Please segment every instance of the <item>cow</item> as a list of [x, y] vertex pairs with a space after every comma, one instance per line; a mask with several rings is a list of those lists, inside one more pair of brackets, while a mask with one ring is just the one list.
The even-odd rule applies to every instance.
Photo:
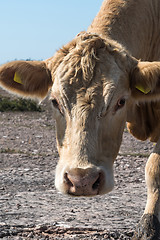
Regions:
[[157, 143], [147, 162], [145, 169], [145, 176], [147, 188], [147, 204], [143, 215], [135, 231], [134, 239], [160, 239], [160, 0], [104, 0], [100, 10], [87, 31], [81, 32], [70, 42], [57, 51], [53, 57], [43, 61], [15, 61], [4, 64], [0, 68], [0, 85], [5, 89], [22, 97], [44, 99], [50, 91], [50, 99], [53, 106], [53, 112], [57, 128], [56, 132], [57, 146], [59, 154], [59, 161], [56, 168], [55, 186], [61, 193], [76, 196], [92, 196], [105, 194], [111, 191], [114, 185], [113, 165], [118, 153], [121, 143], [126, 122], [130, 133], [138, 139], [143, 140], [149, 139], [153, 142]]

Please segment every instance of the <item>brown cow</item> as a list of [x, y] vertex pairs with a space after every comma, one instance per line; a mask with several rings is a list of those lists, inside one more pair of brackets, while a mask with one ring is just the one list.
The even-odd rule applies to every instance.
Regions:
[[51, 87], [51, 98], [54, 114], [57, 124], [57, 145], [60, 157], [56, 170], [56, 186], [58, 190], [65, 194], [80, 196], [91, 196], [99, 194], [104, 194], [112, 190], [114, 185], [113, 164], [119, 150], [125, 123], [128, 122], [129, 131], [137, 138], [143, 140], [149, 139], [157, 144], [146, 165], [146, 181], [148, 192], [146, 208], [135, 235], [135, 239], [160, 239], [160, 62], [157, 62], [160, 58], [160, 0], [105, 0], [100, 11], [87, 31], [77, 35], [75, 39], [61, 49], [51, 58], [41, 62], [34, 62], [17, 61], [6, 64], [0, 67], [0, 85], [9, 91], [28, 97], [44, 98]]

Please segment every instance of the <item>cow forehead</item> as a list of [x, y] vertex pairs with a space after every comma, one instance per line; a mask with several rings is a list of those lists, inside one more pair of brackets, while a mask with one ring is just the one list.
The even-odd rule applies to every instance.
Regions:
[[105, 72], [102, 72], [100, 68], [99, 67], [95, 68], [97, 71], [94, 75], [93, 79], [88, 83], [84, 82], [81, 74], [77, 74], [79, 75], [73, 77], [72, 73], [70, 72], [71, 70], [69, 69], [64, 71], [65, 67], [67, 69], [67, 66], [64, 66], [62, 64], [57, 73], [52, 89], [52, 95], [57, 97], [58, 98], [62, 98], [67, 100], [67, 101], [75, 103], [76, 102], [90, 103], [94, 103], [96, 101], [97, 105], [99, 105], [101, 101], [102, 102], [107, 103], [118, 90], [122, 92], [127, 90], [125, 88], [124, 77], [122, 71], [116, 67], [112, 65], [112, 68]]
[[[121, 88], [121, 92], [118, 96], [117, 94], [117, 90], [119, 89], [118, 85], [119, 85], [117, 82], [115, 83], [111, 81], [106, 81], [105, 83], [102, 81], [96, 82], [93, 81], [91, 85], [86, 87], [82, 85], [82, 88], [80, 85], [75, 87], [74, 83], [70, 85], [67, 83], [68, 84], [64, 84], [58, 83], [62, 81], [58, 79], [57, 80], [57, 81], [59, 89], [58, 90], [56, 86], [53, 86], [53, 96], [57, 96], [56, 97], [63, 106], [65, 112], [68, 112], [72, 119], [73, 115], [76, 119], [80, 119], [86, 121], [85, 119], [99, 117], [105, 116], [106, 112], [107, 112], [108, 108], [112, 108], [116, 103], [117, 100], [122, 96], [123, 96], [122, 90]], [[127, 96], [127, 94], [125, 90], [124, 91], [124, 95]], [[84, 117], [83, 119], [81, 118]]]
[[[119, 89], [123, 92], [128, 86], [124, 80], [124, 73], [126, 74], [125, 70], [122, 69], [123, 63], [121, 63], [121, 67], [117, 63], [122, 61], [121, 53], [115, 54], [111, 51], [112, 50], [108, 51], [107, 47], [99, 48], [97, 50], [97, 45], [91, 44], [95, 47], [88, 47], [91, 43], [87, 41], [87, 50], [83, 51], [85, 47], [84, 41], [81, 41], [77, 46], [74, 41], [74, 46], [67, 53], [63, 58], [56, 70], [52, 92], [52, 96], [57, 95], [58, 98], [62, 98], [65, 102], [66, 105], [75, 105], [78, 101], [84, 104], [100, 105], [102, 102], [108, 104], [108, 103], [112, 97], [117, 91]], [[96, 102], [98, 104], [93, 104]], [[120, 86], [120, 88], [117, 87]]]

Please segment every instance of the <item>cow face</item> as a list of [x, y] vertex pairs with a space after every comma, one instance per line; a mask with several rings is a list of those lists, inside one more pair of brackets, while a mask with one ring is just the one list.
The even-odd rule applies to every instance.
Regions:
[[89, 195], [103, 194], [111, 191], [114, 185], [113, 168], [113, 164], [118, 152], [121, 142], [122, 135], [126, 119], [126, 112], [127, 104], [130, 94], [127, 67], [128, 63], [126, 54], [119, 53], [115, 48], [108, 43], [108, 47], [101, 39], [95, 35], [91, 36], [82, 35], [77, 37], [75, 46], [67, 54], [56, 70], [54, 82], [51, 93], [51, 99], [53, 106], [54, 117], [57, 125], [57, 144], [60, 157], [56, 170], [56, 187], [60, 192], [67, 193], [74, 195]]
[[56, 170], [56, 186], [59, 191], [66, 194], [81, 196], [89, 196], [106, 193], [112, 190], [114, 185], [113, 168], [113, 164], [118, 152], [121, 143], [122, 135], [126, 120], [127, 111], [131, 105], [130, 102], [143, 101], [150, 101], [159, 99], [160, 93], [159, 83], [160, 71], [160, 62], [140, 62], [130, 56], [122, 47], [112, 40], [104, 40], [97, 35], [86, 33], [81, 33], [70, 43], [57, 52], [54, 57], [42, 62], [35, 62], [17, 61], [6, 64], [0, 67], [0, 85], [9, 91], [20, 95], [34, 98], [38, 97], [42, 98], [47, 95], [49, 89], [51, 88], [51, 100], [53, 107], [53, 115], [56, 120], [57, 126], [57, 145], [60, 157]]

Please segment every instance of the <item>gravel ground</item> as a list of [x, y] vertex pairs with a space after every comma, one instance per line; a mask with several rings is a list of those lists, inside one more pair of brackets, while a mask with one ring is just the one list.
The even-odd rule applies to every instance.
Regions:
[[124, 131], [123, 142], [119, 154], [115, 163], [115, 187], [113, 191], [107, 195], [88, 198], [64, 196], [56, 191], [54, 185], [54, 181], [55, 167], [58, 160], [58, 154], [56, 149], [55, 130], [55, 125], [50, 112], [50, 107], [44, 112], [14, 113], [10, 112], [0, 113], [0, 207], [0, 238], [7, 239], [108, 239], [131, 239], [135, 227], [143, 213], [146, 201], [146, 190], [144, 176], [145, 165], [149, 154], [152, 150], [154, 144], [147, 142], [141, 142], [133, 138], [126, 130]]

